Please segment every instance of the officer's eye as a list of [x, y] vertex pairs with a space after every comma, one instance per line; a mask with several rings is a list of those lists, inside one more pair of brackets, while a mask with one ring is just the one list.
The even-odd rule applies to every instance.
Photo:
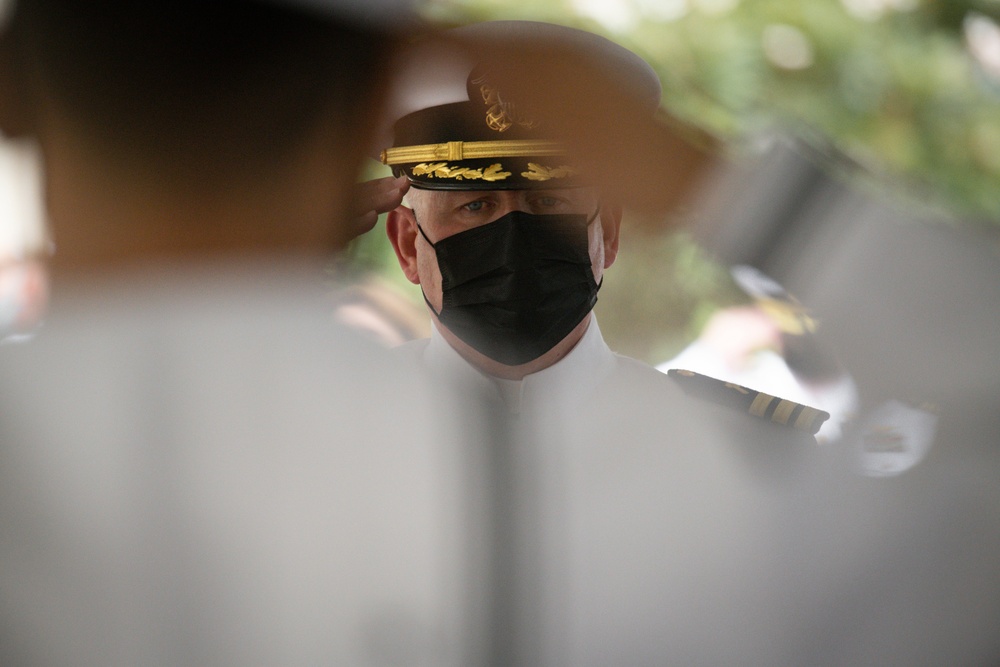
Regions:
[[537, 199], [535, 203], [541, 206], [549, 208], [557, 206], [562, 203], [562, 200], [558, 198], [550, 196], [545, 196]]
[[463, 209], [469, 212], [478, 212], [482, 211], [485, 206], [485, 202], [481, 200], [469, 202], [462, 206]]

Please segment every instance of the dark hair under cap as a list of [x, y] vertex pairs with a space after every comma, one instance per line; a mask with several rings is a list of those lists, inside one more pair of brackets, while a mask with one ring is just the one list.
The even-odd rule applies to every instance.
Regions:
[[[614, 124], [623, 103], [632, 112], [651, 119], [658, 108], [661, 94], [660, 82], [654, 70], [638, 55], [599, 35], [559, 25], [529, 21], [492, 21], [456, 28], [444, 34], [473, 56], [464, 82], [468, 99], [417, 109], [395, 121], [392, 147], [382, 151], [381, 159], [397, 176], [405, 175], [417, 188], [451, 190], [515, 189], [569, 187], [600, 179], [600, 174], [585, 174], [572, 160], [560, 132], [562, 121], [572, 119], [583, 106]], [[595, 93], [590, 84], [596, 81], [611, 82]]]
[[[202, 182], [206, 176], [242, 170], [266, 171], [311, 131], [322, 114], [336, 114], [344, 128], [354, 128], [371, 110], [365, 103], [381, 92], [389, 48], [394, 45], [404, 7], [414, 4], [407, 0], [104, 0], [18, 0], [6, 28], [19, 52], [18, 58], [37, 74], [84, 135], [115, 157]], [[345, 144], [357, 134], [351, 129], [344, 129]], [[394, 7], [399, 10], [393, 19], [382, 17]]]

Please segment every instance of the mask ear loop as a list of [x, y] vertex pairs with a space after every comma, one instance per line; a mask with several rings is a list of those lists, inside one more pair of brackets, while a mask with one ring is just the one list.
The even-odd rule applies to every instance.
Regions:
[[[586, 227], [588, 227], [596, 220], [600, 213], [602, 205], [599, 201], [594, 212], [586, 222]], [[599, 292], [603, 284], [603, 273], [599, 282], [595, 280], [596, 284], [597, 291]]]
[[421, 235], [430, 246], [434, 248], [436, 244], [430, 240], [422, 228], [422, 227], [417, 219], [416, 214], [414, 209], [411, 209], [415, 223]]
[[[417, 220], [415, 210], [411, 209], [418, 230], [428, 244], [436, 251], [435, 243], [429, 239]], [[436, 315], [440, 316], [440, 312], [431, 304], [421, 284], [420, 288], [422, 296], [427, 306]], [[444, 307], [442, 302], [442, 312]]]

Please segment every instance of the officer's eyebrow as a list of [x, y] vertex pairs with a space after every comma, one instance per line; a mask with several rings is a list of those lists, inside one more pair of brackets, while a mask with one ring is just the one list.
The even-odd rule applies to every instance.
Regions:
[[472, 201], [475, 201], [488, 198], [496, 198], [496, 192], [488, 190], [476, 191], [460, 190], [458, 191], [440, 191], [436, 193], [438, 196], [435, 200], [441, 203], [442, 208], [449, 208]]

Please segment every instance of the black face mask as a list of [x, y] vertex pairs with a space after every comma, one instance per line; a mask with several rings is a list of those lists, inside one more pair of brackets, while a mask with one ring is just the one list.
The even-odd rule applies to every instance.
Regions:
[[585, 215], [537, 215], [514, 211], [488, 224], [467, 230], [433, 243], [418, 224], [418, 229], [434, 250], [442, 277], [443, 303], [437, 318], [455, 335], [485, 356], [506, 365], [519, 365], [536, 359], [551, 349], [571, 332], [594, 307], [600, 285], [595, 280], [590, 256], [587, 230], [597, 213], [588, 220]]

